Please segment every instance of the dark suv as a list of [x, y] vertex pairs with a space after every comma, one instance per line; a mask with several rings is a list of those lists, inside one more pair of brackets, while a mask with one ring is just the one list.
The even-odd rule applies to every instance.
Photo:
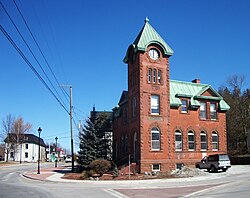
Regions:
[[231, 167], [231, 163], [229, 158], [227, 154], [217, 154], [213, 155], [206, 156], [199, 162], [198, 162], [195, 164], [196, 168], [202, 169], [206, 169], [210, 172], [217, 172], [218, 170], [222, 170], [223, 172], [227, 171], [227, 169]]

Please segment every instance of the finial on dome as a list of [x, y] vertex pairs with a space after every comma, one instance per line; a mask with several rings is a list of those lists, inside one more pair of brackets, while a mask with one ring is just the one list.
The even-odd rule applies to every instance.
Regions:
[[145, 23], [148, 23], [149, 21], [148, 17], [145, 18]]

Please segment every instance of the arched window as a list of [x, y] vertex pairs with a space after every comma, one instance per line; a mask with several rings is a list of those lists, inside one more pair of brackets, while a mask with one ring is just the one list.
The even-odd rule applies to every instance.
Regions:
[[160, 133], [158, 128], [152, 128], [151, 133], [151, 146], [152, 150], [160, 150]]
[[207, 140], [206, 133], [203, 131], [201, 131], [200, 136], [201, 150], [203, 151], [207, 150]]
[[218, 151], [218, 136], [217, 132], [213, 131], [212, 134], [212, 150], [214, 151]]
[[195, 139], [194, 132], [193, 131], [189, 131], [188, 134], [188, 150], [190, 151], [194, 151], [195, 149]]
[[175, 133], [175, 150], [177, 151], [181, 151], [182, 149], [182, 134], [178, 129]]

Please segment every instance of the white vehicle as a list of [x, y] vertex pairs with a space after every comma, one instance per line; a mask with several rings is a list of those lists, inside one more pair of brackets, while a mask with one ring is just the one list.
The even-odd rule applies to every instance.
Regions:
[[203, 169], [207, 169], [209, 171], [213, 172], [217, 172], [218, 170], [222, 170], [223, 172], [227, 171], [227, 169], [231, 167], [231, 163], [229, 158], [227, 154], [217, 154], [213, 155], [206, 156], [199, 162], [198, 162], [195, 164], [196, 168]]
[[71, 162], [72, 162], [72, 157], [70, 156], [66, 156], [65, 161], [66, 163]]

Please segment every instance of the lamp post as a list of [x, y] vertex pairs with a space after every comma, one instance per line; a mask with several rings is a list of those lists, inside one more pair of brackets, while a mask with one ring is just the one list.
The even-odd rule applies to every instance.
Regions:
[[37, 174], [40, 174], [40, 135], [42, 131], [42, 130], [39, 126], [38, 130], [39, 138], [39, 143], [38, 156], [38, 170]]
[[[55, 139], [56, 143], [55, 150], [55, 154], [58, 154], [57, 153], [57, 142], [58, 138], [56, 136]], [[55, 166], [56, 168], [57, 166], [57, 160], [58, 156], [56, 155]]]

